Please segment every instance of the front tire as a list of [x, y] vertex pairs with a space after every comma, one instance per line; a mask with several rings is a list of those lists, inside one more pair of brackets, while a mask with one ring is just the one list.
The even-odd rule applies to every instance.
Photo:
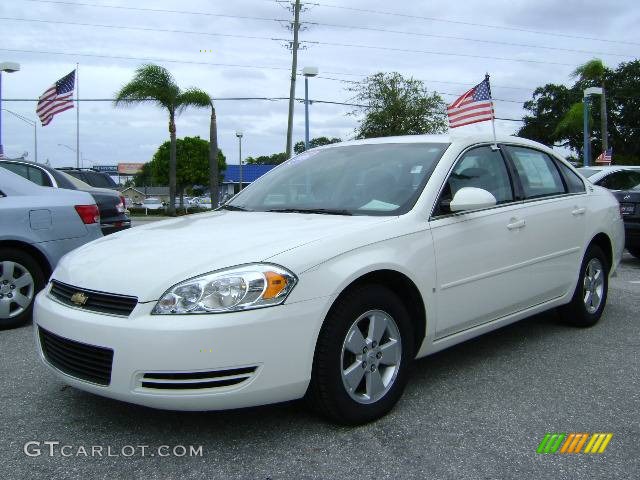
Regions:
[[44, 287], [46, 279], [41, 266], [28, 254], [21, 250], [10, 248], [1, 248], [0, 253], [0, 329], [6, 329], [16, 327], [27, 323], [31, 318], [35, 295]]
[[608, 293], [608, 277], [609, 269], [607, 260], [601, 248], [596, 245], [591, 245], [586, 252], [581, 266], [579, 278], [571, 302], [559, 309], [565, 322], [580, 327], [589, 327], [595, 325], [601, 317], [605, 307]]
[[401, 396], [407, 381], [409, 367], [415, 355], [413, 328], [407, 310], [398, 296], [387, 288], [377, 285], [363, 285], [346, 294], [331, 309], [320, 332], [314, 358], [311, 382], [307, 394], [307, 399], [315, 410], [336, 423], [354, 425], [366, 423], [381, 417], [391, 410]]

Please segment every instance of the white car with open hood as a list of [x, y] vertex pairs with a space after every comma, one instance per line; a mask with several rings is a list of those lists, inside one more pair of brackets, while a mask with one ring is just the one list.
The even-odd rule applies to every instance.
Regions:
[[458, 138], [446, 135], [378, 138], [334, 144], [304, 152], [266, 174], [216, 211], [148, 224], [95, 241], [64, 257], [35, 303], [36, 345], [43, 362], [65, 383], [99, 395], [156, 408], [183, 410], [212, 410], [252, 406], [306, 397], [318, 410], [337, 422], [355, 424], [370, 421], [388, 412], [399, 399], [408, 379], [408, 368], [413, 360], [545, 310], [560, 307], [566, 321], [582, 327], [597, 323], [605, 307], [609, 279], [621, 257], [625, 235], [617, 201], [608, 191], [584, 181], [572, 166], [543, 145], [520, 138]]

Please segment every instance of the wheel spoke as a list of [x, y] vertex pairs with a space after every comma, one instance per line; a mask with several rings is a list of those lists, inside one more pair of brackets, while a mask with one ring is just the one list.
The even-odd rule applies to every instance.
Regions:
[[366, 345], [366, 341], [359, 328], [356, 325], [348, 334], [345, 344], [346, 349], [352, 353], [357, 354], [361, 354], [363, 351], [363, 349]]
[[397, 365], [400, 359], [401, 349], [399, 344], [396, 339], [392, 339], [380, 347], [380, 349], [382, 356], [380, 360], [380, 364], [385, 365]]
[[11, 261], [5, 260], [2, 264], [2, 273], [1, 278], [8, 280], [9, 280], [13, 279], [15, 263]]
[[589, 290], [588, 289], [585, 293], [584, 302], [587, 307], [591, 306], [592, 298], [592, 292]]
[[371, 399], [375, 398], [379, 394], [384, 391], [385, 387], [383, 383], [381, 375], [378, 369], [377, 371], [369, 372], [366, 376], [366, 390], [367, 396]]
[[19, 289], [32, 284], [33, 282], [32, 276], [27, 272], [25, 272], [25, 273], [16, 279], [13, 283], [16, 287], [18, 289]]
[[0, 318], [7, 318], [9, 317], [10, 309], [10, 302], [5, 299], [1, 299], [3, 300], [0, 300]]
[[600, 303], [600, 296], [597, 289], [594, 289], [592, 294], [591, 305], [593, 307], [599, 307]]
[[352, 390], [352, 391], [356, 389], [360, 383], [366, 371], [362, 368], [362, 364], [360, 361], [356, 361], [343, 372], [343, 376], [345, 380], [349, 386]]
[[367, 337], [369, 341], [374, 341], [379, 343], [387, 327], [388, 321], [386, 316], [379, 314], [372, 314], [369, 319], [370, 323], [369, 324], [368, 333]]
[[22, 294], [18, 293], [16, 293], [13, 298], [14, 302], [18, 304], [19, 306], [23, 308], [27, 308], [28, 307], [31, 300], [30, 298]]

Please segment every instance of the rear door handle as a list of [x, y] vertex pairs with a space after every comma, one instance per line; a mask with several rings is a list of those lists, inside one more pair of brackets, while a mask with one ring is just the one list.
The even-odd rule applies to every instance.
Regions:
[[576, 216], [584, 214], [586, 212], [586, 208], [584, 207], [577, 207], [576, 205], [572, 211], [572, 215]]
[[509, 230], [513, 230], [522, 228], [526, 226], [526, 222], [524, 219], [516, 220], [515, 218], [511, 219], [511, 223], [507, 224], [507, 227]]

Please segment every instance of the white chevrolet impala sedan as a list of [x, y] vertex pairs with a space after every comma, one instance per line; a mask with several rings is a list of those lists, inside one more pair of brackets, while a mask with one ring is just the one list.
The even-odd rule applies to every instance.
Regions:
[[212, 410], [251, 406], [302, 398], [334, 421], [353, 424], [374, 420], [389, 411], [401, 397], [412, 361], [534, 314], [559, 307], [565, 321], [584, 328], [597, 323], [607, 301], [608, 280], [619, 263], [625, 238], [617, 200], [606, 190], [586, 182], [568, 163], [540, 143], [506, 136], [494, 144], [489, 137], [409, 136], [347, 142], [309, 150], [272, 170], [216, 211], [153, 223], [94, 241], [65, 256], [36, 302], [34, 314], [37, 349], [44, 363], [65, 383], [99, 395], [156, 408], [179, 410]]

